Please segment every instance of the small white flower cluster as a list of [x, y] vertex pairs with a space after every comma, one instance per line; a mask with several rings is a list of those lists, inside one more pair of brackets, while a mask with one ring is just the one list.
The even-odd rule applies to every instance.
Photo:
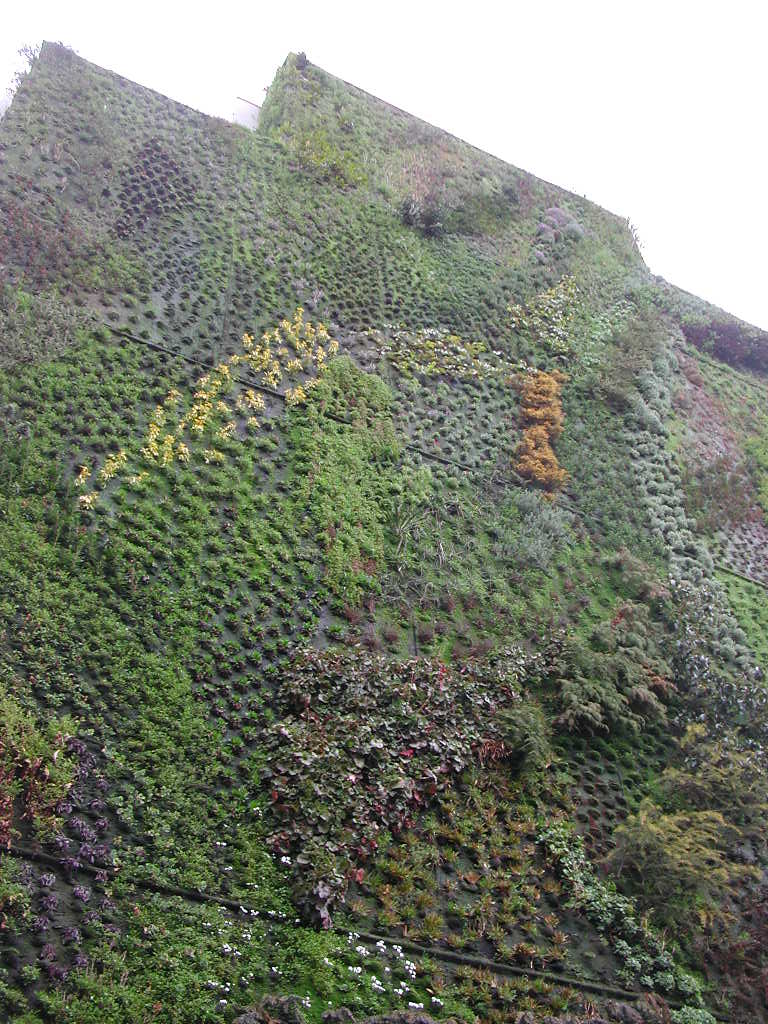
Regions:
[[227, 847], [227, 843], [222, 841], [215, 841], [215, 846], [221, 848], [225, 848]]
[[439, 1008], [443, 1006], [443, 1001], [436, 996], [432, 996], [431, 1002], [434, 1007]]
[[241, 976], [239, 980], [242, 987], [246, 989], [254, 977], [254, 972], [250, 972]]
[[[382, 957], [389, 957], [398, 962], [407, 977], [406, 981], [392, 983], [392, 968], [386, 964], [382, 965], [383, 979], [374, 974], [369, 975], [367, 979], [374, 994], [381, 995], [390, 990], [395, 997], [403, 998], [412, 993], [408, 981], [414, 981], [417, 973], [417, 964], [406, 957], [401, 946], [394, 944], [388, 947], [384, 940], [378, 940], [373, 951], [358, 942], [360, 934], [356, 932], [349, 932], [347, 936], [347, 945], [354, 948], [353, 952], [362, 960], [369, 958], [374, 952]], [[359, 965], [349, 965], [347, 969], [350, 974], [359, 977], [363, 974], [363, 967]], [[412, 1001], [408, 1004], [411, 1009], [424, 1009], [424, 1003]], [[435, 997], [432, 1005], [436, 1008], [442, 1006], [442, 1002]], [[323, 962], [329, 967], [333, 966], [332, 962], [326, 957]], [[388, 989], [388, 984], [394, 984], [394, 988]], [[417, 999], [414, 993], [412, 1000]]]
[[250, 909], [241, 905], [240, 908], [240, 913], [245, 916], [255, 917], [259, 917], [259, 911], [254, 909]]
[[[216, 933], [218, 936], [222, 936], [228, 934], [228, 929], [225, 927], [217, 927], [213, 923], [209, 922], [203, 922], [203, 928], [210, 929], [216, 927]], [[231, 922], [225, 922], [228, 924]]]
[[278, 976], [282, 976], [283, 972], [277, 967], [275, 966], [271, 966], [270, 971], [273, 975]]

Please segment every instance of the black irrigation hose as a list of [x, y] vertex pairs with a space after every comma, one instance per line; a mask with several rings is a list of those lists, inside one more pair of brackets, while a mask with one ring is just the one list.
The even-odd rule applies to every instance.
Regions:
[[[572, 976], [513, 965], [430, 946], [423, 946], [406, 938], [356, 931], [355, 936], [370, 944], [385, 942], [422, 956], [458, 965], [488, 970], [497, 975], [524, 977], [541, 980], [562, 987], [570, 987], [599, 995], [633, 1001], [640, 999], [647, 992], [621, 989], [605, 985], [600, 982], [577, 978]], [[237, 912], [250, 914], [252, 909], [243, 902], [215, 893], [208, 894], [165, 884], [146, 879], [125, 879], [126, 883], [135, 888], [167, 896], [177, 897], [194, 903], [218, 905]], [[61, 861], [52, 855], [12, 845], [4, 851], [14, 857], [61, 868]], [[89, 865], [82, 865], [78, 870], [95, 875], [98, 869]], [[685, 1005], [681, 1001], [665, 999], [670, 1007], [679, 1008]], [[728, 1021], [728, 1017], [715, 1013], [717, 1020]], [[113, 870], [111, 876], [112, 880], [118, 876]]]
[[[123, 328], [115, 327], [102, 321], [100, 325], [111, 333], [169, 356], [199, 367], [207, 371], [215, 369], [214, 365], [184, 353], [176, 351], [151, 340], [140, 338]], [[252, 384], [255, 389], [285, 402], [285, 397], [281, 392], [260, 383], [249, 377], [244, 378], [240, 376], [236, 378], [242, 383]]]
[[[167, 355], [184, 361], [210, 371], [213, 367], [199, 359], [180, 352], [176, 352], [158, 343], [137, 337], [125, 329], [114, 327], [102, 321], [102, 326], [114, 334]], [[420, 454], [423, 458], [458, 468], [467, 472], [478, 473], [482, 470], [423, 449], [413, 443], [406, 443], [403, 448]], [[237, 380], [252, 387], [256, 390], [286, 403], [286, 395], [259, 382], [247, 375], [234, 375]], [[324, 412], [327, 418], [344, 425], [352, 425], [352, 421], [329, 412]]]
[[[65, 867], [61, 859], [41, 851], [30, 850], [11, 844], [0, 851], [20, 859], [36, 862], [61, 869]], [[94, 876], [101, 871], [111, 872], [114, 878], [114, 869], [108, 867], [81, 863], [77, 870]]]
[[[251, 908], [246, 906], [243, 902], [218, 894], [210, 894], [157, 882], [150, 879], [126, 879], [126, 883], [134, 887], [163, 895], [180, 897], [188, 901], [202, 904], [211, 903], [223, 906], [236, 911], [244, 910], [250, 912]], [[40, 851], [31, 850], [11, 844], [4, 852], [17, 858], [66, 870], [61, 859]], [[101, 868], [96, 865], [82, 864], [76, 870], [95, 876], [101, 871], [106, 871], [109, 881], [119, 878], [119, 870], [107, 867]]]
[[768, 584], [731, 568], [719, 562], [715, 564], [715, 568], [719, 570], [744, 580], [760, 587], [768, 591]]
[[[355, 934], [368, 943], [384, 942], [400, 946], [403, 950], [446, 962], [490, 971], [498, 975], [520, 976], [534, 978], [563, 987], [570, 987], [608, 997], [619, 998], [626, 1001], [638, 1001], [651, 990], [628, 990], [608, 986], [600, 982], [577, 978], [564, 974], [513, 965], [430, 946], [424, 946], [407, 939], [372, 933], [360, 932]], [[678, 1009], [686, 1005], [682, 1001], [664, 998], [669, 1007]], [[729, 1021], [730, 1018], [721, 1014], [713, 1014], [718, 1020]]]

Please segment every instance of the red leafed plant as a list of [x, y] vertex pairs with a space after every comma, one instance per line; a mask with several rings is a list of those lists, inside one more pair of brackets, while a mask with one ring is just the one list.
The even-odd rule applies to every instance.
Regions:
[[272, 829], [267, 840], [282, 864], [294, 873], [296, 902], [328, 928], [332, 904], [343, 896], [350, 879], [361, 869], [382, 835], [394, 836], [411, 827], [414, 816], [478, 757], [524, 760], [533, 743], [530, 734], [540, 726], [521, 695], [521, 685], [530, 670], [530, 658], [517, 648], [508, 648], [482, 659], [451, 665], [424, 658], [398, 661], [364, 651], [320, 651], [309, 649], [298, 653], [283, 674], [278, 700], [279, 718], [264, 731], [267, 766], [261, 775], [266, 794], [272, 793], [267, 820]]
[[476, 751], [478, 759], [482, 764], [492, 764], [501, 762], [517, 755], [518, 752], [508, 747], [503, 740], [495, 739], [485, 739], [477, 746]]

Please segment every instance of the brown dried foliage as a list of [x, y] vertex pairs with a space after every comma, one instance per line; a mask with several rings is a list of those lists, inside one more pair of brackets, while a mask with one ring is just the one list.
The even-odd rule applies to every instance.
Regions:
[[524, 424], [523, 437], [517, 451], [516, 471], [523, 477], [541, 487], [551, 501], [567, 482], [568, 474], [559, 464], [552, 445], [562, 432], [563, 416], [560, 398], [563, 384], [568, 378], [559, 371], [551, 372], [537, 371], [519, 376], [515, 383], [521, 397], [521, 411]]

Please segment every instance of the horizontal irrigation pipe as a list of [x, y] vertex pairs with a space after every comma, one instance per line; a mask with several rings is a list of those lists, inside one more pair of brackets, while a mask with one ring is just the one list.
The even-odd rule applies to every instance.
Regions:
[[[155, 342], [139, 338], [123, 328], [116, 328], [102, 321], [102, 325], [113, 334], [173, 357], [208, 370], [212, 368], [206, 363], [191, 356], [176, 352]], [[428, 460], [455, 467], [469, 473], [482, 473], [482, 468], [474, 467], [426, 450], [412, 443], [408, 443], [403, 446]], [[237, 376], [236, 379], [252, 386], [257, 390], [281, 401], [286, 402], [286, 396], [277, 390], [262, 384], [249, 376]], [[768, 584], [727, 567], [720, 563], [716, 563], [716, 568], [768, 590]], [[325, 412], [326, 417], [341, 424], [350, 425], [352, 422], [332, 413]], [[601, 513], [592, 513], [592, 517], [603, 525], [605, 520]], [[714, 365], [721, 365], [716, 361], [704, 356]], [[699, 355], [704, 355], [697, 350], [693, 350]], [[759, 384], [752, 385], [759, 388]]]
[[[125, 329], [114, 327], [102, 321], [101, 325], [113, 334], [167, 355], [181, 360], [209, 371], [214, 367], [194, 357], [173, 350], [154, 342], [137, 337]], [[471, 466], [426, 450], [412, 443], [406, 443], [403, 447], [420, 455], [426, 459], [446, 465], [455, 467], [467, 472], [476, 473], [482, 472], [481, 468]], [[286, 396], [279, 391], [262, 384], [249, 376], [236, 375], [235, 379], [250, 386], [259, 391], [286, 403]], [[344, 425], [351, 425], [351, 421], [329, 412], [324, 412], [327, 418]]]
[[692, 355], [697, 358], [724, 373], [730, 374], [736, 377], [749, 387], [759, 391], [764, 395], [768, 386], [768, 380], [762, 377], [758, 371], [754, 371], [754, 375], [750, 375], [747, 371], [740, 370], [723, 360], [719, 360], [710, 356], [690, 343], [688, 343], [690, 347], [689, 351], [683, 350], [686, 355]]
[[[568, 987], [608, 997], [617, 998], [627, 1001], [637, 1001], [652, 990], [628, 990], [609, 986], [597, 981], [579, 978], [564, 974], [498, 962], [482, 957], [447, 950], [432, 946], [424, 946], [407, 939], [373, 933], [355, 932], [358, 937], [369, 944], [384, 942], [401, 947], [404, 951], [462, 966], [466, 966], [489, 971], [497, 975], [524, 977], [541, 980], [560, 987]], [[684, 1006], [682, 1001], [664, 998], [667, 1005], [673, 1008], [680, 1008]], [[720, 1014], [713, 1014], [718, 1020], [727, 1021], [731, 1019]]]
[[[384, 942], [422, 956], [458, 965], [487, 970], [499, 976], [514, 976], [542, 980], [557, 986], [574, 988], [599, 995], [631, 1001], [639, 1000], [647, 992], [621, 989], [605, 985], [599, 982], [546, 971], [498, 962], [484, 958], [418, 944], [404, 938], [372, 933], [360, 932], [354, 934], [369, 944]], [[167, 896], [177, 897], [193, 903], [218, 905], [237, 912], [250, 914], [254, 910], [245, 903], [219, 894], [190, 890], [153, 881], [149, 879], [135, 879], [125, 878], [125, 883], [135, 888]], [[12, 845], [4, 852], [17, 858], [62, 868], [61, 860], [51, 855]], [[90, 865], [82, 865], [78, 870], [95, 876], [98, 869]], [[684, 1006], [680, 1001], [666, 999], [667, 1004], [675, 1009]], [[716, 1014], [717, 1020], [728, 1021], [727, 1017]], [[112, 870], [110, 877], [114, 880], [118, 875]], [[260, 917], [265, 911], [257, 911]]]
[[716, 562], [715, 564], [715, 568], [728, 574], [744, 580], [762, 588], [768, 590], [768, 584], [731, 568], [722, 563]]
[[[244, 902], [214, 893], [209, 894], [196, 890], [191, 890], [154, 881], [150, 879], [137, 879], [125, 878], [124, 881], [135, 888], [169, 896], [174, 896], [200, 904], [217, 904], [236, 911], [251, 911]], [[31, 850], [11, 844], [4, 852], [17, 858], [62, 869], [64, 865], [62, 859], [40, 851]], [[109, 881], [119, 878], [119, 871], [113, 868], [100, 869], [97, 865], [83, 864], [74, 870], [94, 876], [101, 870], [106, 871]]]

